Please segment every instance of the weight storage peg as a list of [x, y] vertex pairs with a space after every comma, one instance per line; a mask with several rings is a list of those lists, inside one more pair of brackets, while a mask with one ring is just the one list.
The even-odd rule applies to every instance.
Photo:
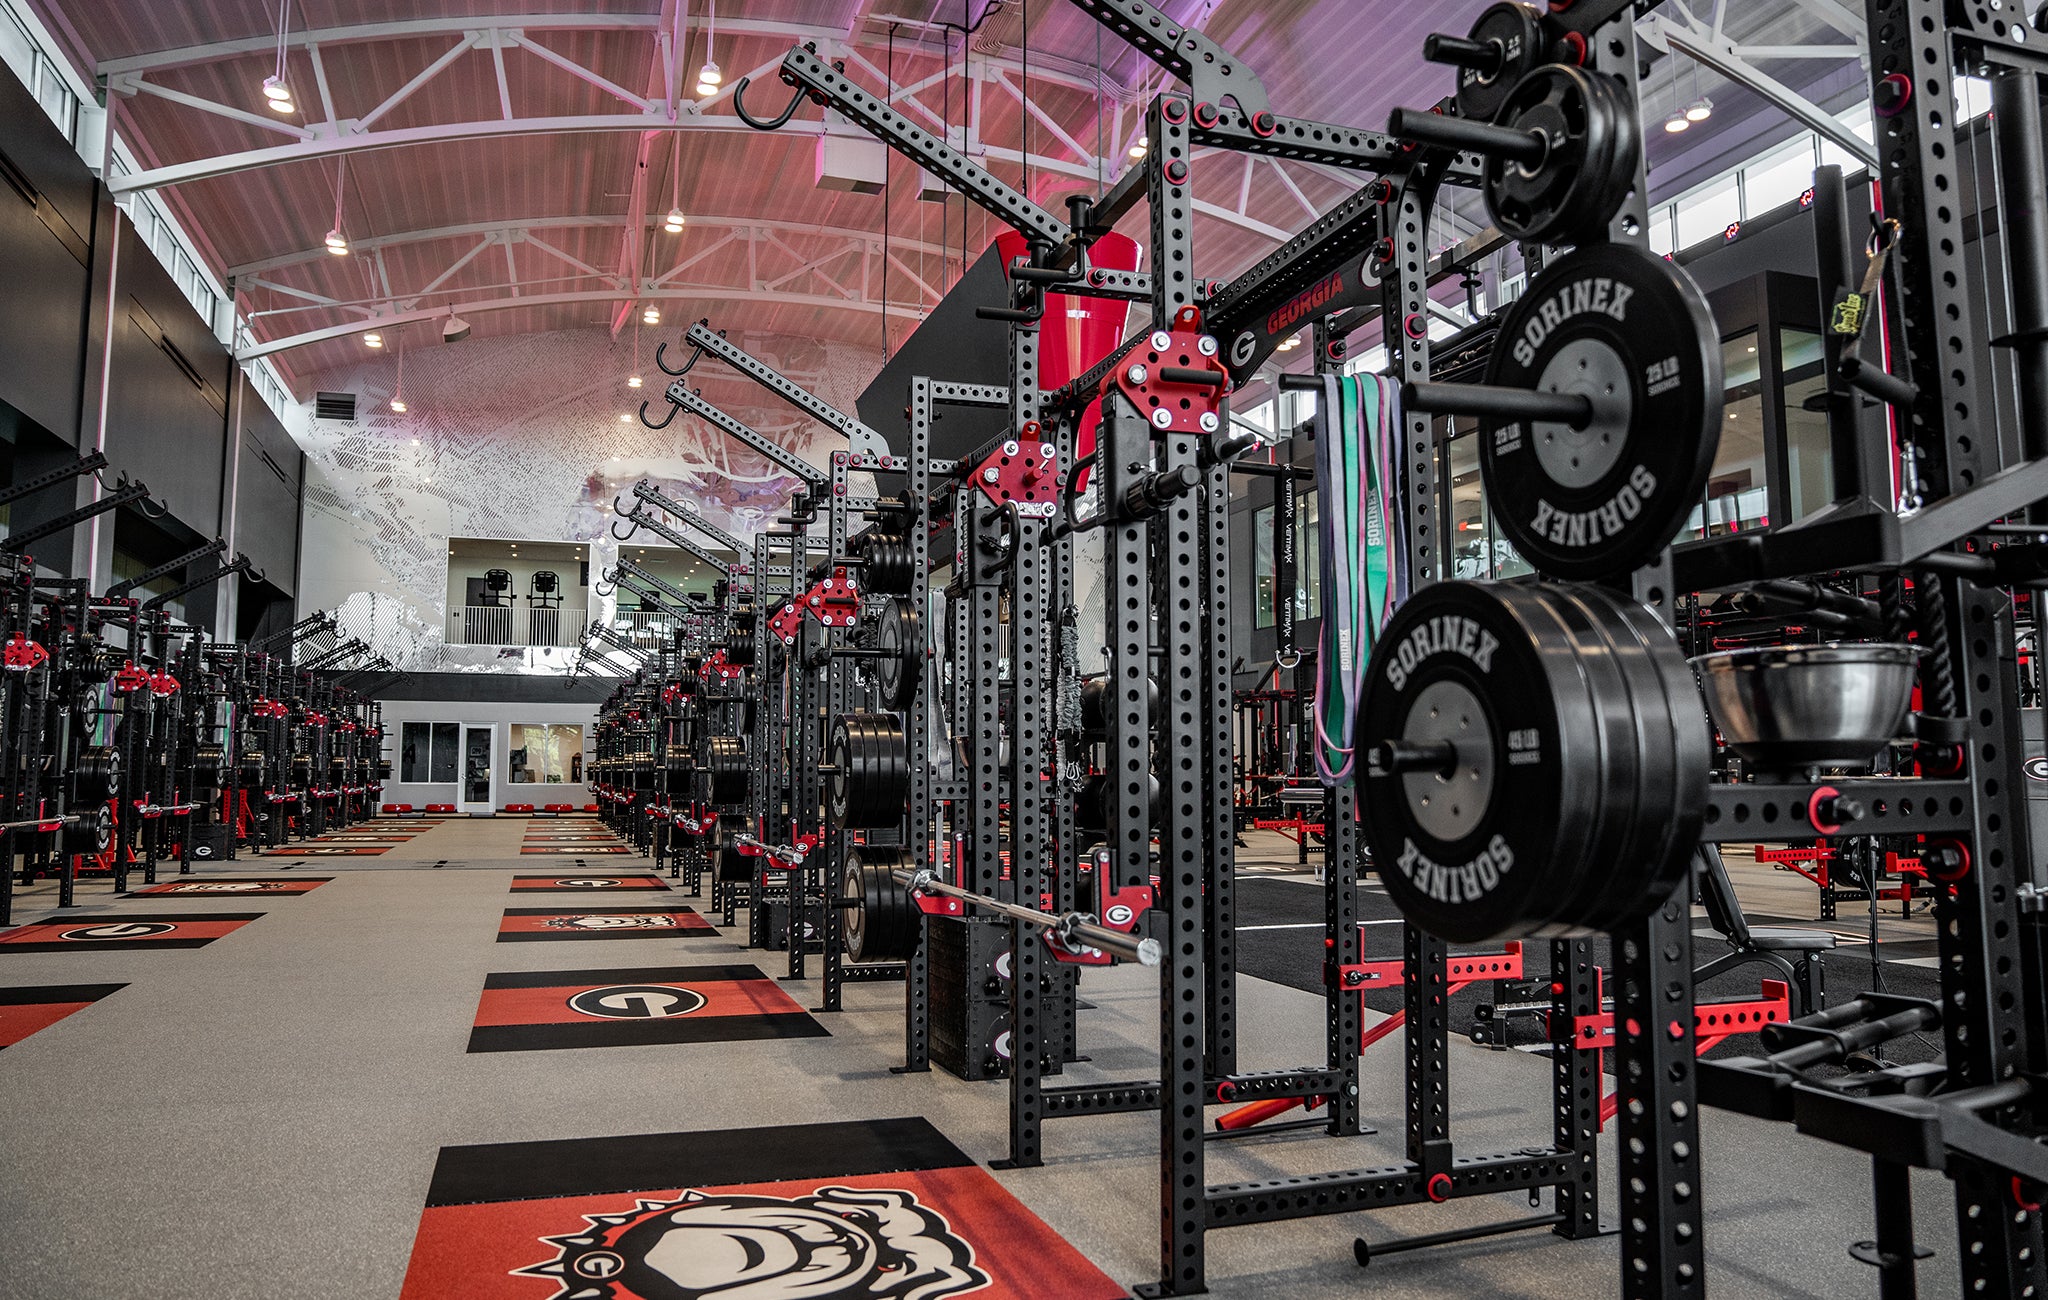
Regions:
[[1478, 417], [1480, 462], [1489, 504], [1508, 539], [1538, 570], [1555, 577], [1585, 579], [1626, 573], [1651, 559], [1675, 537], [1702, 496], [1724, 422], [1723, 370], [1717, 329], [1703, 295], [1682, 268], [1624, 244], [1593, 244], [1575, 250], [1552, 262], [1504, 315], [1483, 385], [1415, 383], [1404, 386], [1404, 401], [1415, 411]]
[[1465, 38], [1433, 33], [1424, 40], [1423, 55], [1427, 61], [1458, 67], [1456, 101], [1459, 117], [1481, 121], [1493, 118], [1519, 80], [1546, 61], [1552, 41], [1539, 14], [1527, 4], [1506, 0], [1484, 10]]
[[1439, 147], [1477, 152], [1484, 157], [1483, 186], [1490, 215], [1500, 231], [1521, 242], [1582, 244], [1601, 240], [1630, 192], [1641, 153], [1640, 125], [1632, 106], [1612, 79], [1565, 64], [1540, 64], [1512, 85], [1490, 122], [1404, 108], [1390, 114], [1388, 133], [1396, 138]]
[[1365, 760], [1359, 783], [1360, 812], [1376, 870], [1406, 919], [1453, 942], [1552, 937], [1609, 930], [1653, 911], [1683, 881], [1704, 815], [1712, 745], [1690, 670], [1670, 631], [1648, 609], [1601, 587], [1448, 581], [1425, 586], [1397, 611], [1368, 666], [1353, 744]]

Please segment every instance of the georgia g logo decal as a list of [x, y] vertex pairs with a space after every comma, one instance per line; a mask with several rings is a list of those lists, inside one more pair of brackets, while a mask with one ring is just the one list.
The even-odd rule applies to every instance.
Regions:
[[2048, 757], [2035, 756], [2027, 758], [2023, 765], [2023, 771], [2028, 778], [2038, 781], [2048, 781]]
[[59, 936], [61, 940], [82, 941], [136, 940], [149, 938], [174, 931], [177, 927], [173, 924], [156, 922], [130, 922], [126, 923], [112, 923], [64, 931]]
[[674, 1203], [639, 1199], [632, 1210], [612, 1215], [584, 1215], [588, 1228], [541, 1239], [559, 1250], [556, 1259], [517, 1270], [517, 1274], [554, 1279], [560, 1287], [551, 1300], [572, 1296], [600, 1300], [825, 1300], [853, 1296], [865, 1300], [938, 1300], [987, 1287], [989, 1275], [975, 1267], [972, 1246], [951, 1232], [946, 1219], [905, 1190], [822, 1187], [814, 1195], [788, 1198], [689, 1191]]
[[624, 985], [584, 990], [567, 999], [569, 1008], [585, 1015], [611, 1019], [652, 1019], [686, 1015], [705, 1007], [707, 999], [697, 991], [678, 985]]

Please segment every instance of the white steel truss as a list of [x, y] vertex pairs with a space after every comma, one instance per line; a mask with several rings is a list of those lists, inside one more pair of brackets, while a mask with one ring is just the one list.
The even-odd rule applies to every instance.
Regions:
[[[767, 220], [693, 219], [693, 229], [719, 231], [718, 238], [697, 245], [662, 273], [633, 279], [592, 266], [555, 246], [551, 231], [625, 226], [622, 217], [563, 217], [527, 221], [449, 226], [358, 241], [354, 251], [374, 259], [395, 246], [441, 240], [472, 241], [426, 282], [416, 288], [395, 288], [379, 279], [385, 292], [370, 297], [338, 299], [279, 281], [274, 273], [326, 257], [325, 250], [304, 250], [233, 268], [231, 282], [238, 294], [264, 290], [293, 300], [290, 304], [245, 311], [246, 320], [284, 322], [307, 313], [342, 313], [349, 319], [242, 345], [237, 358], [250, 360], [341, 337], [434, 319], [502, 310], [588, 303], [638, 304], [658, 300], [724, 300], [791, 305], [921, 320], [941, 296], [920, 260], [948, 255], [940, 245], [865, 232]], [[442, 287], [459, 272], [499, 249], [532, 251], [504, 281], [449, 290]], [[891, 282], [886, 303], [880, 293], [885, 262]]]
[[[672, 37], [657, 14], [524, 15], [414, 19], [291, 32], [287, 42], [313, 63], [323, 120], [300, 125], [156, 84], [150, 74], [209, 62], [265, 56], [275, 51], [275, 39], [252, 37], [104, 61], [97, 70], [113, 95], [154, 97], [284, 136], [280, 143], [169, 163], [116, 178], [111, 187], [118, 196], [268, 167], [380, 149], [527, 135], [602, 132], [753, 132], [728, 106], [737, 75], [714, 96], [688, 101], [671, 93], [678, 70]], [[1084, 140], [1094, 129], [1068, 126], [1020, 88], [1025, 70], [1018, 60], [977, 54], [962, 65], [967, 98], [949, 132], [952, 142], [976, 159], [1066, 179], [1113, 183], [1124, 166], [1120, 157], [1102, 158]], [[400, 88], [352, 118], [340, 115], [321, 57], [322, 49], [351, 43], [447, 38], [448, 44]], [[401, 128], [379, 128], [378, 121], [465, 57], [489, 58], [499, 91], [496, 117]], [[602, 89], [620, 104], [620, 112], [569, 116], [523, 116], [517, 111], [505, 72], [507, 51], [519, 52]], [[634, 32], [648, 37], [660, 74], [653, 94], [638, 93], [550, 48], [537, 34], [567, 31]], [[881, 83], [887, 72], [871, 58], [882, 42], [873, 31], [735, 18], [719, 23], [719, 34], [813, 41]], [[1028, 68], [1031, 84], [1064, 87], [1117, 115], [1104, 152], [1126, 145], [1122, 110], [1134, 92], [1097, 79], [1093, 71], [1035, 57]], [[980, 137], [982, 88], [990, 85], [1022, 107], [1040, 137], [1059, 152], [1025, 151]], [[1249, 186], [1233, 204], [1198, 198], [1196, 211], [1269, 239], [1282, 241], [1294, 232], [1248, 216]], [[891, 104], [943, 130], [946, 116], [920, 97], [938, 83], [937, 75], [896, 87]], [[1253, 166], [1270, 170], [1310, 217], [1318, 214], [1288, 170], [1295, 165], [1327, 177], [1342, 174], [1261, 158]], [[779, 50], [746, 74], [759, 82], [758, 93], [775, 100], [783, 91], [773, 74], [781, 59]], [[923, 24], [905, 22], [899, 52], [936, 53]], [[798, 120], [781, 128], [787, 136], [817, 136], [827, 129], [822, 122]]]

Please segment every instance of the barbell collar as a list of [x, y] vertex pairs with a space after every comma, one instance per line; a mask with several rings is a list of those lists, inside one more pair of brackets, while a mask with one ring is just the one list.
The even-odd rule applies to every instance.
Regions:
[[1591, 424], [1596, 411], [1590, 398], [1576, 393], [1551, 393], [1497, 385], [1413, 382], [1403, 385], [1402, 398], [1406, 408], [1424, 413], [1564, 423], [1581, 430]]
[[1472, 151], [1526, 165], [1540, 164], [1548, 153], [1549, 143], [1537, 133], [1425, 111], [1396, 107], [1389, 116], [1388, 134], [1397, 139], [1446, 148]]

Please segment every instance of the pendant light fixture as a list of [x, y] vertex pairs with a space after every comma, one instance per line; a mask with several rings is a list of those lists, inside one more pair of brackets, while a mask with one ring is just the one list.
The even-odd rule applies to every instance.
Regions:
[[706, 61], [700, 69], [696, 89], [701, 98], [717, 94], [722, 83], [722, 73], [713, 55], [715, 39], [715, 0], [711, 0], [708, 9], [706, 48]]
[[325, 236], [324, 242], [329, 254], [336, 256], [345, 256], [350, 251], [342, 227], [343, 190], [345, 158], [337, 158], [335, 193], [335, 208], [332, 226]]
[[273, 73], [262, 82], [261, 91], [270, 109], [278, 114], [289, 114], [296, 111], [294, 100], [286, 78], [286, 58], [289, 6], [290, 0], [280, 0], [277, 53]]
[[403, 396], [403, 366], [404, 358], [403, 335], [401, 330], [398, 335], [396, 380], [393, 395], [390, 401], [390, 409], [395, 413], [405, 414], [408, 408]]

